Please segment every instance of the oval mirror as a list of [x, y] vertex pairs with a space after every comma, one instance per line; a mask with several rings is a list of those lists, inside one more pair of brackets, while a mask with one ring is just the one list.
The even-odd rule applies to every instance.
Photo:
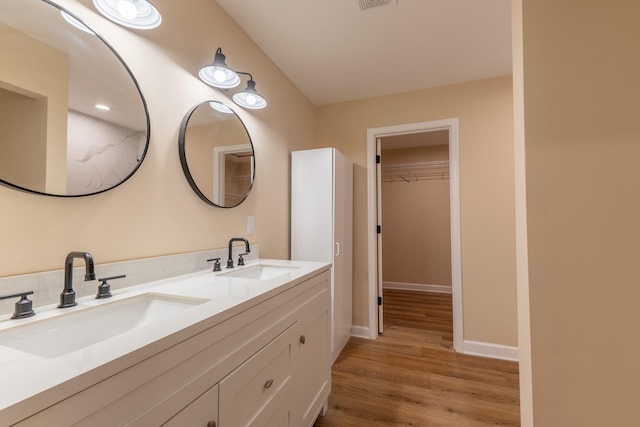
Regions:
[[3, 61], [0, 70], [0, 183], [20, 190], [53, 196], [74, 197], [101, 193], [117, 186], [128, 179], [139, 167], [146, 153], [149, 140], [149, 119], [146, 104], [135, 78], [117, 53], [99, 36], [68, 11], [48, 0], [1, 0], [0, 5], [0, 52]]
[[217, 101], [206, 101], [197, 105], [188, 112], [182, 122], [179, 135], [179, 152], [181, 164], [186, 177], [193, 190], [202, 200], [211, 205], [226, 208], [235, 207], [247, 198], [252, 188], [255, 175], [255, 165], [253, 145], [245, 125], [232, 109]]

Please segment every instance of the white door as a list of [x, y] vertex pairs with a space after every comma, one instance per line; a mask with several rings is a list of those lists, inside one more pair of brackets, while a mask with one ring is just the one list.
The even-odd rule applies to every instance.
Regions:
[[382, 230], [381, 226], [382, 222], [382, 198], [381, 175], [381, 138], [376, 138], [376, 171], [377, 215], [377, 276], [378, 298], [378, 332], [379, 334], [383, 333], [383, 286], [382, 263]]

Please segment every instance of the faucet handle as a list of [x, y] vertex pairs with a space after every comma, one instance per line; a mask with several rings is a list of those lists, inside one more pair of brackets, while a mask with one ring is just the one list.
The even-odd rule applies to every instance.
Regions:
[[111, 297], [112, 295], [110, 291], [110, 284], [107, 282], [108, 280], [124, 278], [127, 275], [119, 275], [103, 278], [97, 279], [102, 282], [98, 287], [98, 292], [95, 299], [102, 299]]
[[20, 297], [19, 301], [15, 303], [14, 312], [10, 319], [18, 319], [30, 317], [36, 315], [32, 308], [32, 301], [26, 296], [34, 294], [33, 290], [20, 293], [12, 294], [10, 295], [0, 296], [0, 300]]
[[215, 261], [214, 264], [213, 272], [216, 272], [221, 271], [220, 257], [217, 258], [207, 259], [206, 261], [208, 262]]
[[246, 253], [239, 254], [238, 262], [237, 265], [240, 266], [244, 266], [245, 264], [244, 259], [243, 257], [249, 254], [248, 252]]

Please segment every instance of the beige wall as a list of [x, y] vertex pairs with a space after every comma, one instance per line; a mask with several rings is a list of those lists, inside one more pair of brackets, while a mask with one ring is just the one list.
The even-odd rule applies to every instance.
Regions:
[[638, 424], [637, 404], [640, 367], [638, 363], [640, 320], [638, 274], [637, 264], [640, 257], [640, 167], [639, 77], [640, 73], [640, 3], [633, 1], [610, 2], [591, 0], [560, 2], [552, 0], [523, 0], [524, 122], [525, 136], [528, 233], [528, 294], [530, 299], [531, 347], [534, 422], [539, 426], [630, 426]]
[[[382, 162], [382, 225], [384, 230], [382, 239], [383, 267], [383, 281], [406, 284], [451, 286], [452, 281], [451, 266], [450, 197], [450, 182], [448, 178], [448, 167], [408, 171], [397, 170], [385, 171], [386, 167], [396, 165], [407, 165], [428, 161], [448, 160], [448, 145], [441, 145], [399, 149], [384, 149], [385, 144], [383, 141]], [[418, 178], [416, 174], [423, 174], [430, 171], [434, 176]]]
[[2, 143], [0, 143], [0, 178], [10, 183], [39, 191], [45, 191], [46, 177], [46, 135], [47, 105], [46, 98], [26, 96], [0, 87], [0, 129], [2, 129]]
[[513, 346], [517, 345], [517, 329], [515, 267], [514, 178], [513, 161], [513, 118], [512, 81], [510, 76], [326, 106], [318, 108], [317, 146], [334, 146], [354, 162], [354, 325], [368, 326], [367, 220], [366, 129], [379, 127], [458, 117], [460, 133], [461, 224], [464, 339]]
[[[35, 147], [33, 143], [29, 144], [29, 149], [35, 149], [39, 154], [39, 163], [28, 165], [37, 170], [32, 173], [26, 172], [11, 175], [16, 179], [22, 179], [21, 174], [30, 174], [26, 181], [19, 180], [11, 183], [27, 186], [31, 183], [36, 183], [36, 190], [62, 194], [66, 192], [67, 118], [68, 100], [69, 58], [65, 53], [8, 26], [0, 25], [3, 36], [0, 40], [0, 48], [3, 53], [3, 65], [0, 69], [0, 87], [34, 99], [35, 106], [29, 107], [35, 109], [41, 118], [45, 108], [44, 116], [46, 121], [44, 126], [45, 138], [39, 146]], [[15, 115], [8, 120], [13, 120], [13, 135], [4, 137], [17, 144], [16, 135], [24, 133], [24, 127], [30, 127], [25, 116], [19, 117]], [[26, 131], [25, 139], [33, 136], [35, 129], [31, 128]], [[40, 160], [44, 158], [44, 167]], [[44, 181], [40, 178], [44, 174]]]
[[[0, 215], [0, 276], [63, 268], [64, 257], [70, 250], [88, 250], [99, 263], [223, 247], [233, 236], [246, 236], [246, 216], [255, 215], [255, 233], [248, 236], [252, 242], [260, 242], [262, 257], [283, 258], [289, 257], [289, 180], [290, 150], [334, 145], [354, 162], [354, 324], [367, 325], [366, 135], [367, 128], [456, 117], [460, 118], [460, 162], [464, 315], [465, 321], [464, 339], [516, 346], [512, 106], [511, 77], [506, 77], [322, 107], [315, 109], [213, 0], [191, 0], [187, 5], [171, 0], [157, 0], [153, 3], [167, 16], [160, 28], [149, 32], [129, 31], [98, 16], [92, 8], [74, 0], [60, 0], [61, 4], [77, 14], [109, 41], [132, 69], [145, 96], [151, 116], [151, 142], [148, 154], [135, 176], [114, 190], [88, 197], [66, 199], [36, 196], [0, 186], [0, 205], [4, 207]], [[230, 66], [252, 72], [260, 90], [269, 101], [267, 110], [238, 112], [251, 135], [256, 154], [256, 181], [250, 198], [236, 209], [219, 209], [207, 206], [192, 192], [181, 170], [177, 152], [178, 128], [186, 111], [206, 99], [228, 100], [224, 94], [203, 84], [196, 76], [201, 65], [211, 62], [216, 48], [222, 47]]]
[[[192, 0], [185, 3], [172, 0], [155, 0], [155, 4], [165, 16], [162, 26], [150, 32], [126, 30], [97, 15], [91, 7], [74, 0], [60, 0], [61, 4], [77, 14], [104, 36], [126, 61], [139, 83], [150, 109], [151, 139], [148, 153], [138, 172], [127, 182], [111, 191], [93, 196], [69, 199], [39, 196], [20, 192], [0, 186], [0, 276], [63, 268], [66, 253], [73, 250], [86, 250], [92, 253], [97, 264], [122, 260], [224, 247], [232, 236], [248, 236], [252, 242], [259, 242], [262, 257], [287, 258], [289, 254], [289, 153], [293, 147], [312, 139], [314, 111], [312, 106], [257, 47], [218, 6], [214, 0]], [[178, 133], [181, 120], [190, 108], [207, 99], [228, 100], [225, 95], [201, 82], [196, 75], [200, 67], [212, 61], [215, 50], [221, 46], [230, 66], [252, 72], [259, 91], [269, 100], [269, 107], [264, 110], [247, 112], [237, 109], [252, 137], [256, 154], [256, 183], [250, 198], [237, 209], [221, 209], [208, 206], [193, 193], [183, 174], [178, 157]], [[255, 215], [255, 233], [246, 235], [247, 215]]]

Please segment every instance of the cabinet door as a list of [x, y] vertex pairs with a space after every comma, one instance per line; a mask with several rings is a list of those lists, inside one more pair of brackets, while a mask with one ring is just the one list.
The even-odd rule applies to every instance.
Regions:
[[352, 241], [353, 207], [353, 165], [341, 152], [335, 151], [334, 176], [334, 199], [333, 204], [334, 214], [334, 237], [335, 241], [333, 269], [333, 297], [332, 301], [333, 307], [333, 323], [332, 362], [335, 361], [350, 338], [352, 325], [352, 279], [353, 245]]
[[300, 421], [292, 424], [303, 426], [311, 426], [319, 414], [325, 406], [330, 390], [330, 338], [328, 333], [329, 327], [329, 308], [328, 301], [317, 306], [303, 317], [296, 327], [297, 337], [297, 342], [295, 346], [295, 373], [298, 386], [297, 391], [298, 403], [296, 407], [296, 415]]
[[203, 394], [164, 424], [163, 427], [182, 427], [186, 426], [195, 427], [216, 427], [218, 422], [218, 386], [216, 385]]
[[334, 149], [326, 148], [310, 150], [294, 151], [291, 158], [291, 260], [333, 262], [334, 247], [333, 230], [333, 157]]

